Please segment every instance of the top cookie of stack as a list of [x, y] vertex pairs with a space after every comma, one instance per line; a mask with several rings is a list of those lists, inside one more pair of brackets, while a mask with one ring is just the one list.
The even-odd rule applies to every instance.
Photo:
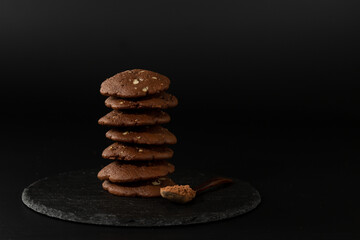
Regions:
[[170, 116], [160, 109], [164, 109], [175, 107], [178, 103], [178, 98], [164, 91], [169, 88], [170, 80], [165, 76], [151, 71], [139, 69], [134, 69], [119, 73], [105, 80], [101, 85], [100, 93], [108, 97], [105, 101], [106, 106], [114, 110], [99, 119], [98, 124], [113, 127], [113, 128], [106, 133], [106, 137], [116, 142], [105, 149], [102, 154], [102, 158], [116, 160], [104, 168], [98, 173], [98, 178], [103, 181], [103, 188], [113, 194], [123, 196], [130, 196], [151, 197], [160, 196], [160, 187], [173, 184], [173, 181], [165, 176], [174, 171], [174, 166], [164, 160], [169, 159], [173, 156], [173, 151], [165, 145], [175, 144], [177, 140], [175, 136], [165, 128], [159, 125], [170, 121]]
[[165, 76], [151, 71], [139, 69], [135, 69], [131, 70], [128, 70], [117, 74], [105, 80], [101, 85], [100, 94], [107, 96], [111, 96], [123, 98], [136, 98], [154, 94], [159, 93], [168, 89], [170, 84], [170, 80]]

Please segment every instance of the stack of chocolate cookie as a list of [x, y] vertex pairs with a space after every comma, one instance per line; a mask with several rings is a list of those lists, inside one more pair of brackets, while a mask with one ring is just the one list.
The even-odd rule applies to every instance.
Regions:
[[175, 144], [178, 140], [169, 130], [158, 124], [164, 124], [170, 122], [170, 116], [161, 109], [175, 107], [178, 102], [175, 96], [165, 92], [169, 88], [170, 80], [165, 76], [151, 71], [139, 69], [135, 69], [119, 73], [105, 80], [101, 85], [100, 93], [108, 97], [105, 101], [105, 105], [113, 110], [98, 120], [98, 124], [113, 127], [106, 133], [106, 137], [116, 142], [105, 149], [101, 156], [106, 159], [115, 160], [98, 172], [98, 178], [103, 181], [102, 187], [112, 194], [122, 196], [155, 197], [160, 196], [160, 188], [175, 184], [167, 175], [174, 172], [175, 166], [165, 161], [173, 157], [173, 151], [167, 145]]

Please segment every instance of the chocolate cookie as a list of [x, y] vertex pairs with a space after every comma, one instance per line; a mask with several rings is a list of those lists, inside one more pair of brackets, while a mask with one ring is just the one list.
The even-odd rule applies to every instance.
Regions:
[[170, 159], [173, 155], [173, 150], [167, 147], [161, 146], [146, 146], [138, 147], [119, 143], [115, 142], [104, 150], [102, 153], [102, 157], [106, 159], [112, 159], [132, 161], [133, 160], [137, 160], [141, 161], [146, 160], [159, 160]]
[[154, 161], [136, 164], [122, 163], [118, 161], [114, 161], [100, 170], [97, 176], [100, 180], [108, 180], [114, 183], [119, 183], [140, 181], [152, 179], [165, 176], [175, 171], [175, 166], [171, 164], [166, 161]]
[[177, 98], [174, 96], [170, 94], [165, 92], [161, 92], [161, 93], [137, 99], [125, 99], [114, 97], [108, 97], [105, 101], [105, 105], [110, 108], [117, 110], [126, 109], [138, 109], [157, 108], [162, 109], [171, 108], [177, 106], [178, 102]]
[[107, 96], [114, 96], [124, 98], [132, 98], [143, 97], [149, 95], [155, 94], [168, 89], [170, 84], [170, 80], [165, 76], [158, 73], [146, 70], [140, 69], [134, 69], [121, 72], [105, 80], [101, 85], [100, 94]]
[[170, 178], [164, 177], [163, 178], [159, 178], [151, 181], [131, 183], [120, 184], [118, 183], [111, 183], [110, 181], [106, 180], [103, 182], [102, 187], [110, 193], [118, 196], [135, 197], [160, 197], [160, 188], [168, 186], [176, 185], [175, 184]]
[[177, 140], [174, 134], [173, 134], [167, 129], [158, 125], [153, 126], [148, 126], [129, 129], [111, 129], [106, 133], [106, 137], [114, 141], [122, 142], [126, 143], [145, 144], [153, 145], [172, 144], [176, 144]]
[[117, 127], [126, 126], [132, 126], [151, 125], [167, 123], [170, 121], [170, 116], [166, 113], [160, 110], [129, 110], [125, 112], [123, 111], [113, 110], [98, 120], [99, 125], [114, 126], [119, 126]]

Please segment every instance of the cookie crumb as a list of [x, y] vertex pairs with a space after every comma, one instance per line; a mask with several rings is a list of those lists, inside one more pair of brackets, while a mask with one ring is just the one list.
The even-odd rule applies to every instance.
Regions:
[[158, 180], [156, 180], [151, 183], [154, 185], [160, 185], [162, 183]]
[[142, 90], [143, 92], [147, 92], [148, 91], [148, 87], [144, 87]]

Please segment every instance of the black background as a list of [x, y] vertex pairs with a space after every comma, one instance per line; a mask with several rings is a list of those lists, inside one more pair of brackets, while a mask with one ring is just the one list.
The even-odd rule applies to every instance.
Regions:
[[[359, 79], [360, 1], [318, 1], [101, 1], [9, 1], [0, 1], [1, 121], [1, 166], [0, 239], [74, 238], [131, 239], [150, 237], [161, 239], [190, 237], [260, 239], [359, 239], [359, 208], [357, 202], [359, 166], [359, 120], [360, 88]], [[101, 158], [101, 152], [110, 142], [103, 137], [106, 129], [97, 125], [97, 120], [108, 111], [103, 103], [105, 99], [99, 92], [101, 82], [114, 74], [132, 68], [144, 68], [167, 75], [172, 81], [169, 91], [179, 97], [180, 105], [171, 111], [172, 122], [166, 126], [179, 137], [173, 161], [180, 172], [182, 168], [212, 169], [224, 175], [237, 177], [250, 182], [261, 192], [263, 202], [256, 210], [244, 216], [222, 222], [185, 227], [139, 229], [102, 227], [71, 223], [45, 217], [33, 212], [21, 204], [21, 190], [37, 179], [60, 172], [88, 168], [99, 168], [107, 163]]]

